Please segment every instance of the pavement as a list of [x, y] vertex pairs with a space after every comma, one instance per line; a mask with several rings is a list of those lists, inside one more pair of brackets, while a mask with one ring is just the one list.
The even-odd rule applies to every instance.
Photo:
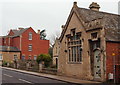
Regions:
[[[6, 73], [8, 73], [11, 71], [7, 72], [7, 69], [8, 70], [15, 71], [18, 73], [19, 71], [19, 73], [23, 73], [36, 76], [49, 79], [53, 79], [50, 81], [48, 81], [47, 79], [47, 83], [51, 82], [55, 83], [59, 83], [64, 82], [71, 83], [70, 85], [72, 85], [72, 83], [79, 85], [77, 84], [84, 85], [104, 85], [102, 84], [100, 83], [102, 82], [90, 81], [86, 80], [82, 80], [74, 78], [67, 77], [63, 76], [54, 75], [42, 73], [33, 72], [22, 70], [10, 68], [5, 67], [1, 67], [6, 70], [3, 71], [6, 71]], [[35, 81], [38, 83], [40, 82], [38, 82], [37, 81], [39, 80], [37, 79], [32, 79]], [[46, 80], [43, 80], [42, 78], [42, 83], [46, 82]], [[4, 76], [9, 76], [6, 74], [4, 74]], [[19, 80], [24, 81], [23, 79], [19, 79]], [[55, 81], [56, 79], [57, 81], [58, 82]], [[23, 78], [25, 77], [24, 75]], [[105, 85], [107, 84], [103, 84]]]

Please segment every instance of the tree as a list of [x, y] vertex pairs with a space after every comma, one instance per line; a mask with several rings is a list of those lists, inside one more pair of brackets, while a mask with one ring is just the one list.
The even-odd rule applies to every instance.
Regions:
[[49, 47], [49, 53], [52, 58], [53, 56], [53, 47]]
[[51, 56], [48, 54], [40, 54], [37, 58], [36, 60], [38, 64], [42, 62], [43, 60], [45, 67], [49, 67], [50, 65], [50, 63], [52, 60]]
[[45, 40], [46, 40], [46, 30], [45, 29], [41, 31], [40, 34], [40, 39]]
[[49, 38], [50, 42], [50, 47], [53, 48], [54, 44], [56, 39], [59, 39], [60, 35], [60, 31], [56, 31], [54, 35], [53, 33]]

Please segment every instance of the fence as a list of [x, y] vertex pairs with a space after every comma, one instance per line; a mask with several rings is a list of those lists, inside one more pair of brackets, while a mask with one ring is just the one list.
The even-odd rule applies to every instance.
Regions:
[[52, 74], [57, 74], [57, 68], [49, 68], [51, 67], [47, 68], [43, 67], [41, 71], [38, 70], [40, 70], [39, 65], [36, 61], [32, 60], [18, 60], [17, 62], [9, 63], [4, 64], [3, 66], [12, 68], [16, 68], [17, 69], [30, 71], [37, 72], [47, 73]]

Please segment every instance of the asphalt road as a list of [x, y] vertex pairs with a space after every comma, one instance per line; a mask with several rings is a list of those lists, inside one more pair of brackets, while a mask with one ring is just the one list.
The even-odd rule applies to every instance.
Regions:
[[2, 85], [77, 85], [75, 84], [69, 83], [57, 80], [47, 78], [43, 77], [36, 76], [32, 75], [19, 72], [6, 69], [2, 69]]

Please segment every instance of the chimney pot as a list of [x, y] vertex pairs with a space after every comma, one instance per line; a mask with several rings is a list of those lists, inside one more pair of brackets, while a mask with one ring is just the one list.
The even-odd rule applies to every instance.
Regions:
[[98, 11], [99, 11], [100, 7], [99, 4], [95, 3], [97, 2], [92, 2], [92, 5], [91, 3], [89, 7], [91, 10]]
[[23, 28], [17, 28], [20, 30], [25, 29]]
[[39, 29], [37, 33], [40, 34], [40, 30]]

